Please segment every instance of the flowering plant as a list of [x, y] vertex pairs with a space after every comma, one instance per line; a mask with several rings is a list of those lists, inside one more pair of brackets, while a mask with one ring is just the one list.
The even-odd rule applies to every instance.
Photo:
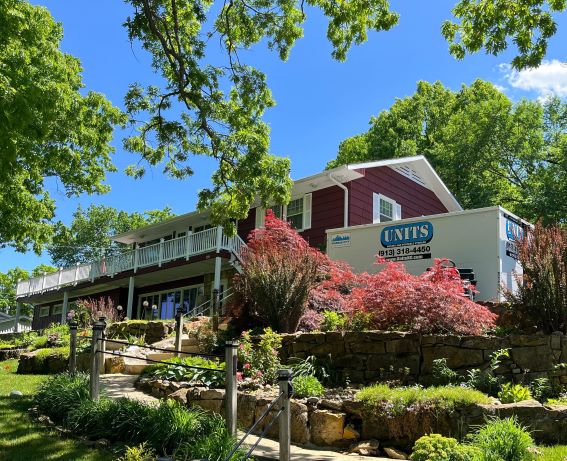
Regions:
[[281, 338], [278, 334], [273, 332], [270, 328], [265, 328], [263, 334], [258, 338], [254, 338], [246, 331], [242, 333], [238, 350], [238, 359], [242, 366], [242, 370], [240, 374], [241, 381], [247, 378], [251, 381], [263, 384], [273, 383], [276, 379], [277, 375], [277, 370], [281, 367], [278, 350], [281, 346]]

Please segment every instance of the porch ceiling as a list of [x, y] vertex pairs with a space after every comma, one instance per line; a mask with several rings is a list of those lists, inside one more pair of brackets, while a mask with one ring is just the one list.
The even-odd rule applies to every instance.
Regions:
[[[215, 259], [212, 258], [201, 261], [195, 262], [173, 267], [165, 268], [151, 272], [145, 273], [134, 274], [136, 288], [142, 288], [146, 286], [157, 285], [162, 282], [169, 282], [209, 274], [214, 272]], [[63, 300], [63, 292], [68, 290], [70, 299], [88, 296], [118, 288], [127, 288], [129, 283], [129, 277], [117, 277], [108, 279], [84, 286], [70, 286], [60, 290], [47, 292], [33, 296], [26, 299], [21, 297], [20, 301], [36, 304], [44, 304]], [[222, 258], [222, 270], [227, 270], [233, 267], [227, 259]]]

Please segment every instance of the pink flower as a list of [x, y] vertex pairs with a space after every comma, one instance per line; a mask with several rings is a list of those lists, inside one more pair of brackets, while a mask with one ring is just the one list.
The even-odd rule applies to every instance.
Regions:
[[263, 374], [261, 371], [257, 371], [256, 373], [256, 377], [259, 378], [260, 378], [264, 375]]
[[247, 364], [244, 364], [243, 368], [247, 370], [251, 368], [251, 365], [249, 363], [245, 363]]
[[239, 349], [243, 350], [244, 348], [244, 344], [240, 344], [239, 347]]
[[236, 375], [237, 381], [243, 381], [244, 379], [242, 372], [237, 372]]

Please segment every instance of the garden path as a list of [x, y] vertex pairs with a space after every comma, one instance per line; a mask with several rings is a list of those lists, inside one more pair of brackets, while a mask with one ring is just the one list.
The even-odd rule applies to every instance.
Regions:
[[[156, 404], [158, 399], [142, 392], [135, 388], [134, 384], [138, 376], [119, 374], [107, 374], [101, 376], [101, 387], [108, 397], [115, 398], [124, 397], [141, 401], [150, 404]], [[357, 455], [345, 454], [332, 450], [304, 448], [292, 445], [291, 452], [291, 459], [294, 461], [306, 460], [304, 461], [353, 461], [357, 460], [361, 461], [365, 460], [370, 461], [391, 461], [391, 458], [369, 457]], [[263, 439], [254, 452], [254, 458], [258, 460], [279, 460], [279, 446], [278, 442], [268, 439]], [[252, 435], [247, 439], [247, 443], [251, 445], [255, 443], [257, 438]]]

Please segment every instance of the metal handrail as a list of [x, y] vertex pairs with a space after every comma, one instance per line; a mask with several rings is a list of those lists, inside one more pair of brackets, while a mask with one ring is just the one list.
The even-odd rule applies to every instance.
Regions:
[[[195, 316], [196, 317], [202, 315], [206, 310], [205, 306], [209, 306], [209, 310], [212, 308], [212, 304], [215, 299], [212, 298], [205, 301], [198, 306], [189, 311], [189, 315]], [[235, 293], [232, 286], [219, 293], [219, 303], [224, 301]]]
[[[255, 422], [252, 426], [237, 443], [233, 448], [233, 449], [225, 459], [224, 461], [229, 461], [231, 458], [238, 450], [245, 440], [255, 429], [258, 425], [269, 413], [278, 401], [285, 395], [282, 391], [268, 406], [262, 415]], [[263, 432], [260, 437], [257, 441], [254, 447], [255, 448], [258, 444], [261, 439], [265, 434]], [[272, 423], [276, 418], [272, 419]]]

